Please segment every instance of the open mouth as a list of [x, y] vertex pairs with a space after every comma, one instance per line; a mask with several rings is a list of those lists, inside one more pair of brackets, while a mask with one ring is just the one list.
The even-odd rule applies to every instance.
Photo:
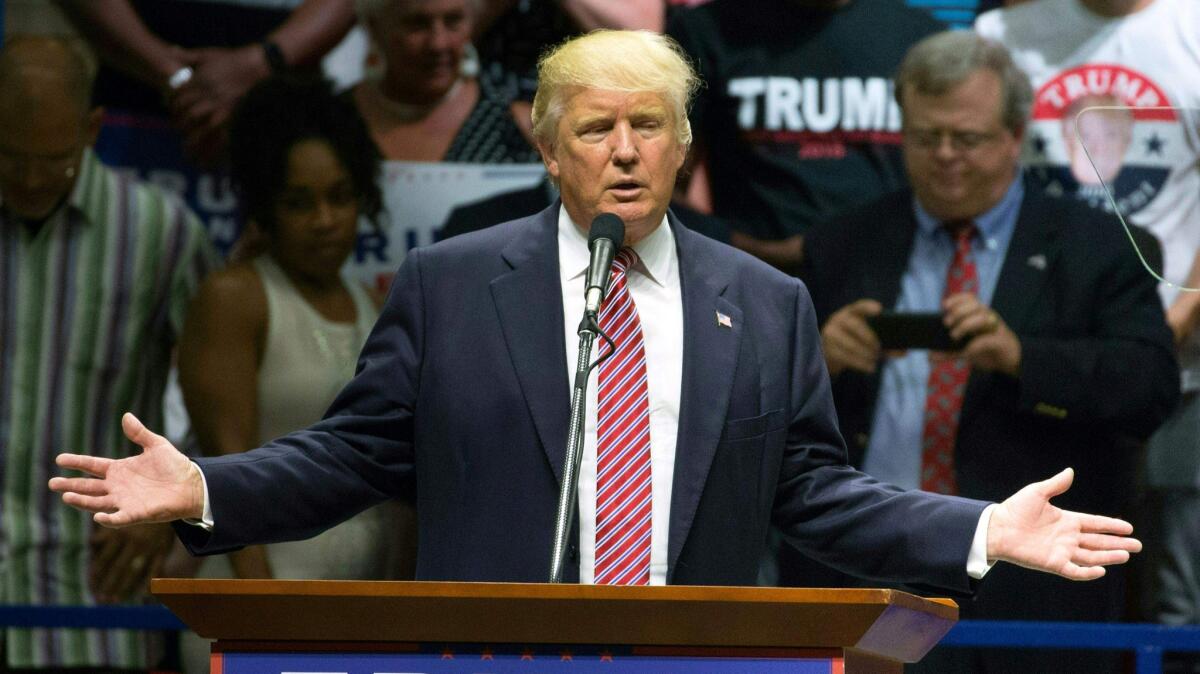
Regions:
[[616, 183], [610, 186], [608, 190], [620, 196], [635, 196], [643, 187], [638, 183], [629, 181]]

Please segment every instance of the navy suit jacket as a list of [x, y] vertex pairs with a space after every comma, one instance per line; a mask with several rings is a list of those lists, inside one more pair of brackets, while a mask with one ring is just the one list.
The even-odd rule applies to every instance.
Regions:
[[[1117, 218], [1067, 200], [1048, 197], [1029, 183], [994, 293], [992, 307], [1022, 342], [1022, 364], [1019, 379], [992, 372], [972, 371], [964, 396], [954, 456], [960, 493], [975, 498], [998, 500], [1031, 482], [1044, 479], [1071, 465], [1077, 471], [1076, 485], [1055, 503], [1073, 509], [1118, 516], [1134, 492], [1138, 440], [1146, 438], [1166, 417], [1178, 397], [1178, 371], [1155, 280], [1142, 266]], [[836, 310], [861, 298], [876, 298], [886, 309], [896, 305], [917, 227], [910, 190], [893, 193], [809, 234], [802, 277], [810, 288], [822, 324]], [[834, 379], [834, 395], [853, 464], [859, 464], [869, 443], [880, 384], [880, 375], [846, 370]], [[1158, 242], [1140, 229], [1133, 234], [1149, 259], [1158, 258]]]
[[[357, 373], [319, 423], [248, 453], [199, 461], [207, 480], [215, 524], [212, 534], [185, 525], [177, 527], [194, 553], [224, 552], [242, 545], [308, 537], [415, 484], [419, 547], [417, 577], [430, 580], [545, 581], [568, 429], [569, 393], [556, 236], [558, 204], [540, 213], [412, 251], [396, 276], [388, 301], [360, 357]], [[794, 543], [820, 560], [862, 577], [912, 582], [962, 592], [972, 588], [964, 566], [983, 502], [904, 492], [877, 482], [848, 467], [819, 344], [816, 317], [803, 284], [738, 251], [689, 231], [672, 218], [684, 305], [684, 354], [676, 464], [670, 513], [668, 582], [679, 584], [754, 584], [770, 520], [780, 524]], [[567, 580], [577, 580], [577, 550], [572, 546]], [[717, 313], [730, 317], [731, 328], [718, 324]]]

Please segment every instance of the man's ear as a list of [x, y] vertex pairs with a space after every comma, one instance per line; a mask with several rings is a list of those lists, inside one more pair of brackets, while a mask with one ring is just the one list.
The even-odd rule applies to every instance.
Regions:
[[548, 174], [556, 181], [559, 177], [559, 166], [556, 157], [554, 147], [543, 142], [539, 141], [537, 144], [538, 151], [546, 168]]
[[1022, 124], [1012, 132], [1015, 142], [1015, 153], [1014, 160], [1019, 160], [1024, 143], [1024, 141], [1027, 129], [1027, 124]]
[[689, 144], [678, 143], [678, 157], [675, 168], [677, 174], [682, 171], [687, 162], [691, 145]]
[[102, 128], [105, 113], [105, 109], [101, 106], [94, 107], [86, 114], [84, 122], [85, 145], [89, 147], [94, 145]]

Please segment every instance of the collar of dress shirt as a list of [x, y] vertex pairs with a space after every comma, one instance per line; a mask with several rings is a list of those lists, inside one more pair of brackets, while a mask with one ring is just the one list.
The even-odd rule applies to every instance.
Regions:
[[[563, 281], [572, 281], [585, 275], [590, 262], [587, 236], [571, 219], [564, 206], [560, 205], [558, 223], [558, 242], [561, 265], [560, 272]], [[660, 286], [665, 286], [665, 279], [670, 267], [670, 255], [674, 240], [666, 215], [656, 229], [632, 247], [641, 259], [637, 268], [651, 280]]]
[[[980, 235], [980, 240], [986, 241], [1000, 235], [1003, 229], [1012, 226], [1024, 197], [1025, 191], [1022, 171], [1018, 170], [1012, 182], [999, 202], [990, 209], [972, 219]], [[932, 236], [942, 227], [942, 221], [931, 215], [914, 197], [913, 207], [919, 230], [924, 236]]]
[[83, 221], [91, 223], [103, 223], [107, 217], [108, 199], [101, 198], [108, 186], [105, 172], [98, 158], [91, 148], [85, 148], [78, 169], [78, 175], [67, 202], [71, 208], [83, 216]]

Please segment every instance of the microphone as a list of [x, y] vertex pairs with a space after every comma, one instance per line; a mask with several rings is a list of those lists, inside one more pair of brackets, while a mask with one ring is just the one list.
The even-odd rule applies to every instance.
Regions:
[[575, 375], [572, 390], [567, 443], [557, 508], [549, 579], [551, 583], [560, 583], [572, 524], [575, 518], [580, 465], [582, 457], [586, 392], [589, 373], [592, 367], [591, 354], [593, 343], [598, 334], [611, 344], [611, 340], [599, 331], [597, 315], [609, 285], [614, 257], [623, 244], [625, 233], [625, 224], [617, 215], [602, 212], [593, 219], [589, 232], [590, 264], [586, 275], [585, 310], [578, 329], [579, 345]]
[[611, 213], [601, 213], [594, 218], [590, 228], [588, 246], [591, 254], [589, 266], [586, 277], [585, 300], [585, 317], [595, 318], [606, 294], [611, 277], [611, 268], [616, 252], [621, 248], [624, 239], [625, 225], [621, 218]]

